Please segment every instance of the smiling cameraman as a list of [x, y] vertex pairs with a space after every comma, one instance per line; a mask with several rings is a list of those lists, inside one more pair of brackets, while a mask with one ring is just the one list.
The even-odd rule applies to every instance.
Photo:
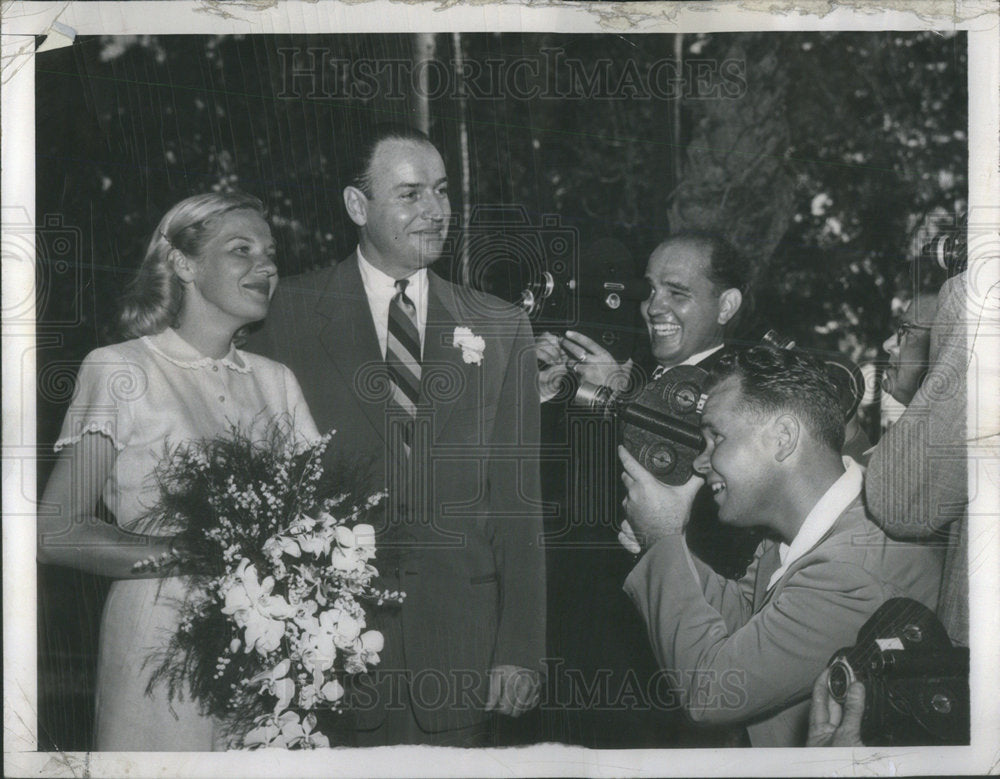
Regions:
[[[725, 334], [737, 324], [745, 312], [750, 288], [751, 265], [747, 257], [719, 235], [702, 231], [684, 231], [667, 238], [651, 252], [644, 276], [650, 287], [650, 295], [640, 306], [656, 365], [652, 373], [633, 367], [631, 359], [620, 365], [608, 351], [584, 334], [569, 330], [561, 340], [547, 332], [536, 338], [536, 353], [545, 366], [540, 373], [542, 398], [550, 397], [559, 377], [572, 369], [581, 381], [623, 392], [629, 384], [657, 378], [665, 370], [686, 364], [710, 369], [724, 343]], [[753, 532], [724, 527], [716, 519], [716, 509], [707, 490], [701, 490], [686, 537], [693, 551], [722, 573], [733, 578], [742, 574], [759, 539]], [[626, 538], [622, 542], [633, 552], [637, 551]]]
[[679, 488], [661, 484], [621, 447], [619, 453], [625, 468], [626, 512], [645, 553], [627, 578], [624, 586], [644, 621], [661, 668], [671, 678], [686, 713], [698, 724], [745, 725], [752, 746], [803, 746], [806, 742], [810, 692], [832, 649], [852, 643], [861, 627], [889, 597], [910, 597], [931, 607], [936, 601], [942, 568], [935, 549], [892, 541], [868, 519], [862, 500], [862, 469], [849, 458], [841, 458], [845, 423], [836, 388], [819, 362], [800, 352], [762, 347], [724, 353], [713, 369], [701, 422], [706, 448], [694, 463], [719, 508], [719, 519], [732, 528], [761, 523], [776, 537], [762, 542], [747, 573], [738, 582], [724, 579], [688, 551], [681, 534], [701, 480], [696, 475]]

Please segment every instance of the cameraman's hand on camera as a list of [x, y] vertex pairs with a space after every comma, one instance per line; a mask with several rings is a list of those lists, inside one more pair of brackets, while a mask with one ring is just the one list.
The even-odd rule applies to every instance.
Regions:
[[567, 357], [567, 366], [577, 374], [581, 380], [600, 386], [608, 386], [615, 392], [620, 392], [627, 388], [632, 364], [631, 358], [620, 365], [609, 352], [592, 339], [578, 332], [567, 331], [560, 342], [561, 346]]
[[622, 503], [633, 539], [642, 551], [646, 551], [659, 540], [667, 536], [682, 533], [696, 494], [704, 482], [700, 475], [694, 474], [685, 484], [674, 486], [662, 484], [622, 446], [618, 446], [618, 454], [624, 468], [622, 479], [628, 492]]
[[853, 747], [864, 746], [860, 733], [861, 725], [865, 702], [865, 687], [860, 681], [853, 681], [847, 691], [845, 703], [843, 707], [830, 695], [828, 684], [831, 669], [827, 668], [820, 675], [814, 685], [809, 720], [809, 728], [806, 745], [812, 747]]
[[547, 402], [557, 395], [559, 391], [561, 378], [568, 373], [569, 369], [566, 360], [566, 354], [562, 349], [558, 338], [550, 332], [544, 332], [536, 337], [535, 342], [536, 357], [539, 363], [539, 371], [538, 386], [541, 403]]

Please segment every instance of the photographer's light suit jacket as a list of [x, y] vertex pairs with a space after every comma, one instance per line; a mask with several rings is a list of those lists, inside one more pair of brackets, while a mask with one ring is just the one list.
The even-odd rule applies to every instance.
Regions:
[[967, 398], [966, 376], [972, 358], [971, 341], [967, 342], [966, 329], [972, 321], [978, 334], [985, 312], [973, 307], [969, 296], [967, 271], [945, 282], [939, 293], [937, 314], [931, 334], [928, 372], [903, 415], [886, 432], [872, 452], [865, 483], [866, 501], [873, 519], [894, 539], [947, 539], [947, 552], [937, 613], [953, 641], [968, 646], [969, 642], [968, 539], [968, 464], [978, 459], [967, 452], [967, 440], [989, 441], [988, 435], [997, 436], [996, 416], [987, 422], [988, 414], [975, 410], [982, 429], [972, 435], [966, 430]]
[[780, 566], [778, 542], [763, 541], [745, 576], [736, 582], [722, 577], [689, 553], [681, 534], [662, 539], [641, 559], [626, 580], [625, 589], [644, 618], [660, 667], [671, 673], [689, 716], [698, 723], [746, 725], [753, 747], [804, 746], [807, 732], [809, 700], [814, 682], [836, 649], [855, 644], [858, 630], [885, 600], [902, 595], [935, 607], [942, 563], [937, 549], [894, 542], [867, 518], [859, 495], [814, 546], [791, 564], [770, 590], [767, 583]]
[[[504, 663], [538, 670], [545, 653], [545, 584], [538, 459], [539, 409], [536, 362], [530, 326], [523, 312], [493, 297], [451, 284], [430, 272], [419, 406], [430, 419], [430, 457], [415, 446], [411, 470], [387, 463], [385, 367], [355, 254], [341, 264], [281, 281], [262, 330], [254, 335], [249, 346], [288, 365], [296, 375], [320, 431], [337, 430], [330, 449], [360, 462], [370, 460], [374, 487], [389, 489], [389, 504], [406, 502], [401, 529], [409, 539], [398, 567], [383, 565], [384, 583], [407, 593], [398, 617], [382, 614], [378, 623], [387, 638], [380, 669], [424, 675], [427, 707], [414, 706], [414, 714], [424, 731], [439, 732], [483, 721], [489, 668]], [[481, 363], [467, 362], [451, 339], [460, 325], [486, 341]], [[375, 705], [359, 713], [361, 727], [373, 727], [384, 719], [384, 706]], [[447, 680], [448, 690], [436, 691]]]

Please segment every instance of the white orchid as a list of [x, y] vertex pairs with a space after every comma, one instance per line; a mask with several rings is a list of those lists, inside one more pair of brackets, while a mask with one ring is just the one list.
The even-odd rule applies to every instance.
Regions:
[[324, 555], [328, 553], [331, 545], [331, 531], [334, 520], [329, 514], [324, 512], [316, 519], [304, 514], [298, 516], [289, 527], [289, 534], [294, 540], [301, 552], [308, 555]]
[[320, 531], [303, 534], [297, 538], [300, 547], [304, 553], [319, 556], [325, 555], [329, 552], [332, 542], [331, 534]]
[[259, 685], [259, 690], [268, 692], [277, 698], [274, 710], [276, 715], [287, 709], [295, 694], [295, 684], [287, 675], [291, 667], [291, 661], [287, 658], [280, 662], [272, 669], [259, 673], [250, 680], [250, 685]]
[[292, 711], [287, 711], [280, 715], [263, 719], [257, 727], [249, 732], [244, 739], [244, 746], [251, 749], [262, 747], [279, 748], [290, 748], [296, 746], [303, 746], [311, 748], [329, 747], [329, 740], [324, 734], [314, 732], [316, 717], [311, 713], [301, 720], [298, 714]]
[[381, 632], [376, 630], [368, 630], [361, 634], [355, 644], [353, 653], [345, 659], [345, 669], [349, 673], [364, 673], [369, 666], [378, 664], [380, 660], [379, 654], [384, 647], [384, 638]]
[[277, 649], [285, 632], [285, 619], [294, 615], [297, 610], [284, 597], [271, 594], [275, 584], [274, 577], [266, 577], [263, 582], [258, 581], [256, 566], [244, 558], [240, 563], [228, 587], [224, 589], [225, 605], [222, 612], [233, 617], [237, 625], [245, 630], [245, 652], [255, 650], [263, 656]]
[[312, 684], [301, 686], [299, 697], [299, 706], [305, 709], [313, 709], [320, 703], [326, 702], [334, 703], [341, 699], [345, 693], [343, 686], [335, 679], [327, 681], [321, 672], [314, 672]]
[[278, 563], [282, 555], [287, 554], [293, 557], [297, 558], [301, 556], [302, 551], [296, 540], [283, 535], [276, 535], [266, 541], [263, 547], [263, 551], [273, 562]]
[[317, 620], [317, 630], [309, 631], [300, 639], [299, 648], [303, 667], [310, 672], [325, 671], [333, 667], [337, 656], [337, 650], [334, 640], [332, 631], [320, 628]]
[[359, 554], [357, 548], [352, 548], [346, 549], [340, 546], [333, 548], [330, 554], [330, 561], [333, 568], [344, 575], [350, 576], [354, 576], [365, 573], [367, 568], [365, 560]]

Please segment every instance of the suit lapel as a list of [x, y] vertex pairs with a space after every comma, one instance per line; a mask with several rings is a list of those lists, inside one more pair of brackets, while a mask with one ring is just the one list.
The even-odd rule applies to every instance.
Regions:
[[[464, 362], [461, 349], [454, 346], [454, 329], [463, 325], [453, 293], [453, 287], [428, 270], [428, 290], [427, 321], [424, 340], [423, 369], [420, 394], [420, 404], [434, 406], [434, 435], [437, 440], [448, 422], [462, 393], [442, 393], [438, 388], [444, 385], [454, 386], [454, 381], [458, 377], [462, 388], [476, 387], [470, 370], [478, 366]], [[440, 398], [442, 394], [446, 394], [446, 399]]]
[[327, 356], [339, 375], [339, 379], [353, 390], [348, 394], [354, 397], [378, 436], [384, 440], [385, 400], [384, 393], [377, 392], [382, 382], [378, 372], [385, 370], [370, 310], [358, 267], [356, 253], [335, 267], [331, 281], [321, 295], [317, 307], [317, 315], [327, 320], [318, 336]]
[[[767, 585], [772, 575], [780, 566], [780, 559], [778, 554], [779, 544], [774, 541], [764, 554], [758, 567], [758, 573], [755, 583], [754, 608], [755, 612], [762, 608], [771, 597], [779, 585], [780, 580], [775, 583], [775, 587], [768, 589]], [[834, 534], [850, 514], [861, 506], [861, 497], [859, 496], [841, 513], [822, 537], [813, 544], [811, 548], [790, 564], [788, 569], [784, 572], [782, 579], [798, 566], [818, 547]]]
[[753, 609], [754, 613], [760, 610], [769, 598], [772, 591], [768, 589], [768, 584], [772, 575], [780, 568], [779, 547], [778, 542], [768, 542], [768, 548], [764, 551], [758, 564], [754, 587]]

